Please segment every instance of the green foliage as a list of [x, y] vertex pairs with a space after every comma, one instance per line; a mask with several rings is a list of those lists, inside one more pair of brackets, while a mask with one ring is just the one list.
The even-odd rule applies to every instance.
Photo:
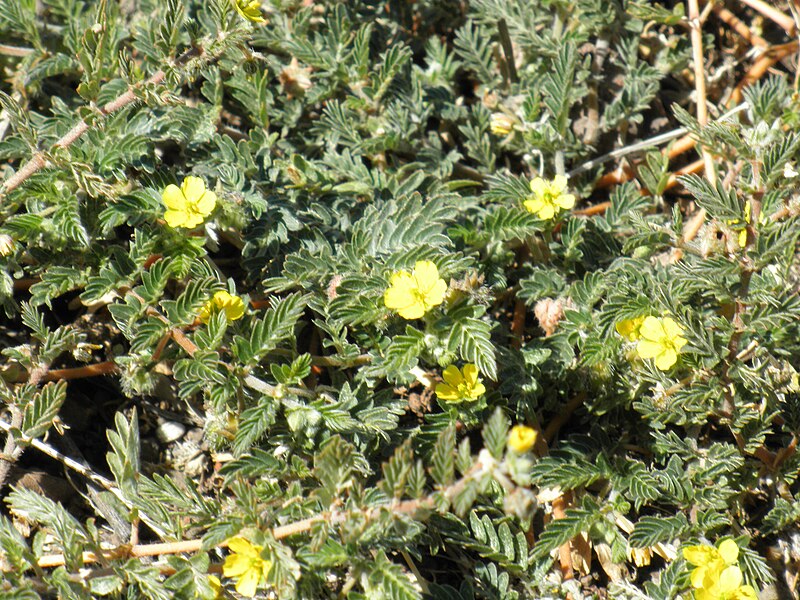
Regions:
[[[251, 541], [272, 564], [259, 581], [259, 593], [278, 598], [500, 599], [590, 597], [675, 599], [692, 595], [682, 547], [736, 536], [746, 582], [760, 589], [779, 576], [766, 561], [768, 546], [793, 540], [800, 511], [796, 443], [800, 430], [797, 165], [800, 158], [800, 122], [792, 77], [775, 73], [743, 89], [747, 109], [715, 120], [751, 59], [708, 26], [703, 40], [729, 63], [707, 76], [711, 122], [698, 123], [683, 2], [526, 0], [309, 2], [261, 0], [264, 24], [243, 19], [229, 0], [108, 1], [0, 0], [0, 305], [0, 383], [5, 439], [0, 471], [9, 516], [0, 516], [2, 598], [67, 597], [214, 598], [213, 579], [237, 535]], [[386, 290], [424, 261], [433, 262], [447, 291], [414, 320], [386, 306]], [[661, 369], [636, 339], [623, 339], [624, 321], [669, 316], [686, 340], [671, 366]], [[194, 228], [170, 228], [162, 193], [192, 175], [217, 197], [212, 211]], [[714, 158], [716, 174], [674, 176], [683, 163], [646, 140], [680, 125]], [[65, 463], [80, 494], [64, 505], [32, 490], [11, 464], [62, 476], [42, 451]], [[570, 174], [566, 190], [577, 204], [545, 220], [525, 209], [540, 179]], [[447, 367], [475, 366], [485, 394], [451, 403], [435, 393]], [[133, 531], [141, 544], [194, 541], [191, 550], [157, 560], [124, 551]], [[565, 581], [556, 557], [565, 547], [600, 558], [586, 574]], [[508, 448], [513, 425], [529, 425], [542, 439], [530, 450]], [[606, 189], [604, 154], [633, 179]], [[697, 206], [706, 214], [698, 235], [687, 235]], [[634, 568], [629, 554], [655, 553], [648, 567]], [[765, 26], [762, 36], [780, 48], [782, 32]], [[52, 554], [64, 554], [57, 567], [36, 564]], [[222, 585], [232, 594], [238, 578], [222, 576]], [[220, 293], [236, 305], [216, 306]]]

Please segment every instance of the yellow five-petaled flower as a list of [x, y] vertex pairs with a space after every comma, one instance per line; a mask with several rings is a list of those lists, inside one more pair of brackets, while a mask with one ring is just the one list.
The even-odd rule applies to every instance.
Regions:
[[670, 317], [661, 317], [647, 316], [639, 327], [639, 340], [637, 346], [637, 352], [642, 359], [654, 358], [656, 367], [661, 370], [668, 370], [677, 362], [678, 354], [687, 341], [682, 335], [683, 331], [682, 327]]
[[510, 431], [507, 443], [508, 447], [512, 449], [515, 453], [521, 454], [529, 451], [535, 444], [537, 440], [538, 434], [533, 428], [523, 425], [516, 425]]
[[736, 563], [738, 558], [739, 548], [735, 541], [729, 539], [722, 542], [718, 548], [707, 545], [699, 545], [683, 548], [683, 557], [696, 568], [692, 570], [690, 578], [696, 600], [757, 600], [755, 589], [748, 585], [742, 585], [743, 577], [741, 570]]
[[485, 392], [485, 387], [478, 376], [479, 374], [478, 368], [474, 364], [468, 363], [460, 370], [455, 365], [451, 365], [446, 368], [442, 375], [444, 382], [437, 384], [435, 391], [439, 399], [453, 403], [475, 400], [481, 397]]
[[233, 321], [239, 319], [244, 315], [245, 309], [244, 302], [240, 297], [232, 295], [226, 291], [217, 291], [214, 295], [205, 305], [200, 311], [199, 318], [203, 323], [207, 323], [211, 315], [216, 312], [224, 311], [228, 321]]
[[387, 308], [397, 310], [398, 314], [407, 320], [416, 319], [421, 317], [432, 308], [442, 303], [448, 286], [440, 277], [436, 265], [430, 261], [417, 261], [411, 274], [406, 271], [395, 272], [390, 279], [390, 287], [384, 292], [384, 303]]
[[203, 180], [197, 177], [189, 176], [183, 180], [180, 188], [174, 184], [168, 185], [162, 193], [162, 199], [167, 209], [163, 217], [168, 225], [174, 228], [178, 227], [193, 228], [202, 223], [215, 207], [217, 198], [215, 193], [207, 189]]
[[223, 574], [227, 577], [232, 577], [237, 579], [235, 587], [238, 593], [247, 597], [254, 597], [258, 586], [265, 581], [272, 566], [272, 562], [262, 557], [263, 547], [255, 544], [242, 537], [236, 537], [229, 540], [228, 547], [232, 552], [226, 559], [223, 566]]
[[261, 12], [261, 4], [259, 0], [232, 0], [235, 9], [241, 16], [250, 21], [256, 23], [265, 23], [266, 21]]
[[525, 209], [534, 214], [540, 219], [547, 220], [553, 219], [561, 210], [571, 209], [575, 203], [575, 196], [566, 192], [568, 181], [564, 175], [557, 175], [551, 182], [538, 177], [531, 181], [530, 187], [533, 194], [524, 202]]

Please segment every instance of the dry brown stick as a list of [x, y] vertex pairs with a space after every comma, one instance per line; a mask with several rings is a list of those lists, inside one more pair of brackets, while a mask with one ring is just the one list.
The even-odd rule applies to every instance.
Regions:
[[751, 31], [751, 29], [733, 13], [721, 4], [712, 3], [712, 10], [717, 18], [730, 27], [741, 37], [751, 45], [765, 48], [770, 45], [765, 39]]
[[733, 106], [740, 103], [742, 99], [744, 89], [762, 78], [768, 71], [774, 65], [794, 52], [798, 50], [798, 42], [794, 41], [783, 45], [772, 46], [759, 57], [750, 68], [734, 89], [728, 102], [728, 106]]
[[[703, 49], [702, 32], [698, 0], [688, 0], [688, 11], [691, 30], [690, 35], [691, 39], [694, 68], [695, 89], [697, 97], [696, 104], [697, 119], [700, 126], [705, 127], [708, 121], [705, 69]], [[705, 147], [701, 147], [701, 152], [704, 162], [705, 176], [713, 187], [716, 182], [716, 172], [712, 156]]]
[[55, 369], [48, 371], [44, 379], [48, 381], [67, 380], [93, 377], [116, 373], [119, 367], [112, 361], [105, 361], [98, 363], [73, 368]]
[[579, 216], [591, 216], [599, 214], [603, 214], [611, 205], [611, 201], [605, 201], [588, 207], [583, 209], [574, 210], [572, 214]]
[[783, 13], [766, 2], [762, 0], [740, 0], [740, 2], [752, 8], [777, 24], [786, 31], [790, 35], [794, 35], [796, 28], [793, 18]]
[[512, 335], [511, 344], [514, 349], [520, 349], [523, 343], [526, 315], [527, 312], [524, 300], [518, 298], [515, 302], [511, 327], [511, 333]]
[[[91, 552], [84, 552], [82, 559], [84, 564], [93, 563], [116, 558], [134, 558], [198, 552], [202, 546], [202, 539], [138, 545], [133, 546], [125, 545], [103, 552], [101, 556]], [[313, 525], [326, 519], [326, 515], [318, 515], [294, 523], [274, 528], [271, 533], [275, 539], [281, 539], [310, 530]], [[55, 554], [42, 556], [38, 561], [38, 565], [43, 568], [59, 567], [65, 564], [65, 558], [63, 554]], [[216, 547], [226, 547], [228, 543], [222, 542]]]
[[3, 55], [17, 57], [25, 57], [37, 51], [32, 48], [13, 46], [5, 44], [0, 44], [0, 55]]
[[27, 278], [15, 280], [13, 282], [13, 289], [15, 292], [20, 291], [27, 291], [33, 285], [39, 282], [41, 278], [35, 277], [31, 278]]
[[567, 423], [576, 409], [583, 405], [586, 399], [586, 392], [580, 392], [573, 398], [562, 408], [561, 412], [552, 419], [543, 433], [544, 440], [549, 444], [554, 438], [563, 425]]
[[[727, 103], [728, 108], [741, 104], [744, 89], [762, 78], [771, 67], [791, 54], [798, 49], [798, 41], [771, 47], [762, 54], [754, 63], [736, 86]], [[629, 167], [619, 167], [618, 169], [601, 177], [595, 184], [595, 189], [605, 189], [632, 179], [634, 175], [633, 169]], [[696, 142], [689, 134], [677, 140], [668, 150], [667, 155], [671, 159], [695, 147]]]
[[[31, 176], [48, 164], [45, 151], [39, 151], [13, 175], [0, 186], [0, 199], [18, 187]], [[105, 117], [134, 102], [137, 98], [135, 90], [132, 86], [123, 94], [98, 109], [101, 115]], [[91, 127], [86, 121], [81, 120], [54, 144], [54, 148], [67, 148], [81, 137]], [[156, 85], [162, 82], [166, 76], [165, 70], [159, 70], [144, 83], [148, 85]], [[197, 48], [193, 48], [185, 52], [177, 61], [177, 65], [200, 53]]]
[[[202, 549], [202, 539], [139, 545], [124, 545], [105, 551], [100, 555], [92, 552], [83, 552], [82, 559], [84, 563], [95, 563], [104, 560], [133, 557], [145, 557], [197, 552]], [[271, 530], [271, 535], [278, 540], [294, 535], [310, 531], [315, 524], [325, 522], [332, 524], [341, 523], [351, 518], [353, 511], [331, 513], [323, 513], [292, 523], [276, 527]], [[414, 500], [408, 500], [379, 506], [360, 513], [371, 519], [376, 518], [384, 509], [395, 513], [413, 515], [420, 513], [425, 514], [436, 507], [436, 499], [432, 495]], [[450, 499], [459, 493], [470, 480], [474, 478], [476, 470], [480, 470], [479, 462], [462, 478], [444, 490], [445, 496]], [[65, 564], [64, 554], [43, 555], [36, 563], [42, 568], [60, 567]], [[226, 547], [228, 542], [222, 542], [215, 547]]]

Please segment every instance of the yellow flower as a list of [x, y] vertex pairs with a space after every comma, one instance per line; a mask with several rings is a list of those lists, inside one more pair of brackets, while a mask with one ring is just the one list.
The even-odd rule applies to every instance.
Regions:
[[243, 17], [251, 22], [260, 24], [266, 22], [266, 19], [262, 16], [261, 9], [261, 4], [259, 0], [231, 0], [236, 11]]
[[504, 135], [508, 135], [514, 129], [514, 122], [512, 118], [501, 112], [496, 112], [491, 115], [490, 122], [490, 129], [492, 133], [499, 136]]
[[551, 182], [538, 177], [531, 181], [530, 186], [533, 195], [524, 202], [525, 208], [530, 212], [536, 214], [539, 219], [546, 220], [553, 219], [562, 209], [567, 210], [573, 208], [575, 201], [575, 195], [565, 193], [568, 181], [564, 175], [557, 175]]
[[417, 261], [412, 273], [405, 271], [400, 271], [393, 274], [390, 279], [390, 287], [384, 292], [384, 303], [387, 308], [394, 309], [404, 318], [409, 320], [420, 318], [433, 307], [442, 303], [448, 286], [440, 277], [436, 265], [430, 261]]
[[254, 597], [260, 582], [265, 581], [272, 566], [271, 561], [265, 560], [262, 556], [263, 547], [252, 543], [247, 539], [240, 537], [229, 539], [228, 546], [233, 553], [227, 557], [223, 566], [223, 574], [227, 577], [233, 577], [237, 579], [235, 587], [237, 592], [246, 597]]
[[637, 352], [642, 359], [655, 358], [656, 367], [661, 370], [669, 370], [677, 361], [678, 354], [687, 341], [684, 337], [680, 337], [684, 330], [670, 317], [660, 317], [647, 316], [639, 328], [640, 337], [637, 347]]
[[516, 425], [511, 429], [507, 443], [510, 448], [517, 453], [521, 454], [529, 451], [535, 445], [538, 435], [536, 431], [528, 426], [520, 425]]
[[162, 194], [162, 199], [167, 209], [163, 217], [168, 225], [174, 228], [178, 227], [193, 228], [200, 224], [213, 210], [216, 204], [216, 194], [207, 189], [203, 180], [189, 175], [183, 181], [180, 188], [173, 184], [167, 185]]
[[203, 323], [207, 323], [212, 313], [221, 311], [225, 312], [228, 321], [233, 321], [239, 319], [244, 315], [245, 309], [243, 300], [237, 296], [233, 296], [226, 291], [218, 291], [213, 296], [200, 311], [199, 318]]
[[640, 328], [645, 319], [644, 315], [630, 319], [625, 319], [616, 323], [615, 328], [620, 335], [627, 340], [632, 342], [637, 341], [641, 338]]
[[741, 570], [738, 566], [729, 566], [722, 571], [711, 586], [700, 588], [695, 590], [695, 600], [759, 600], [754, 588], [749, 585], [742, 585], [743, 577]]
[[739, 548], [735, 541], [728, 539], [719, 544], [719, 548], [708, 545], [700, 545], [685, 547], [682, 552], [685, 560], [696, 567], [692, 572], [690, 577], [692, 585], [695, 589], [713, 590], [718, 583], [722, 572], [737, 562]]
[[476, 400], [485, 393], [485, 387], [478, 377], [479, 373], [477, 367], [473, 364], [467, 363], [461, 371], [454, 365], [450, 365], [444, 370], [443, 375], [444, 383], [438, 383], [435, 389], [438, 398], [447, 402], [461, 402], [465, 400]]

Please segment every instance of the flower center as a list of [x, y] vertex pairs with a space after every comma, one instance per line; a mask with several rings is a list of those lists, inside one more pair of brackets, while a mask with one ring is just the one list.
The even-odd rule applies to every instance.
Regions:
[[199, 206], [199, 202], [200, 198], [198, 198], [194, 200], [189, 200], [187, 203], [188, 211], [194, 213], [198, 214], [200, 213]]
[[426, 297], [425, 293], [421, 290], [415, 286], [412, 291], [413, 296], [416, 301], [426, 307], [428, 306], [426, 301]]

